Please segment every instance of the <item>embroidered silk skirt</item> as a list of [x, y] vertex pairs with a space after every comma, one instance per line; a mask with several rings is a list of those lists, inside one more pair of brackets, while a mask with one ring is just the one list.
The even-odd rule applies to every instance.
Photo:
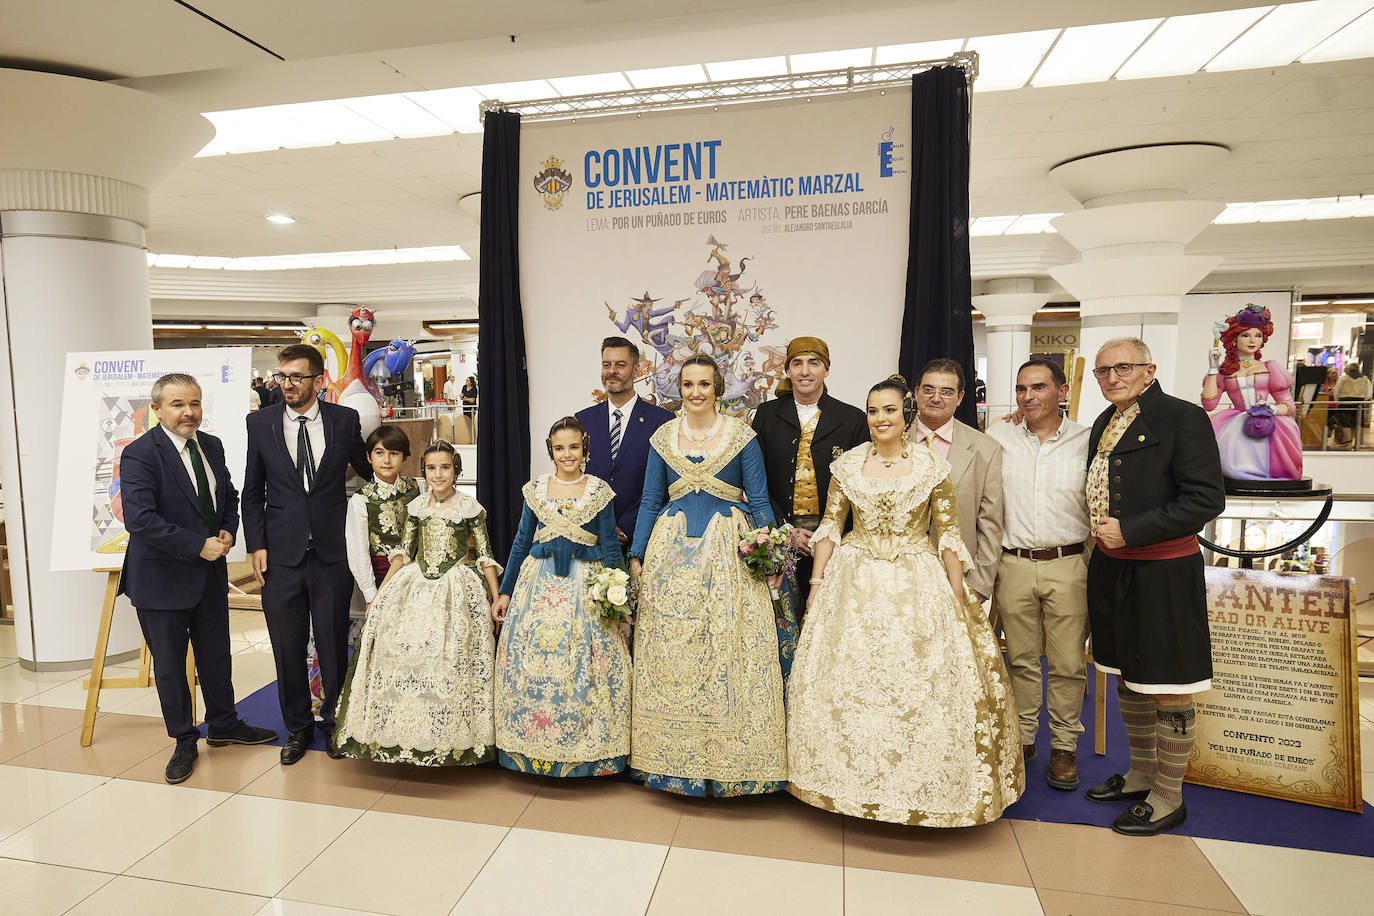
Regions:
[[405, 565], [377, 595], [361, 631], [340, 698], [333, 741], [347, 757], [430, 766], [468, 765], [491, 759], [494, 753], [493, 688], [494, 637], [485, 585], [471, 566], [456, 565], [438, 579], [426, 579], [416, 563]]
[[625, 636], [616, 624], [606, 624], [585, 601], [586, 579], [603, 564], [573, 559], [569, 577], [557, 576], [552, 558], [529, 557], [523, 562], [497, 646], [495, 696], [497, 741], [500, 765], [520, 771], [562, 777], [607, 775], [623, 771], [630, 749], [631, 663]]
[[740, 561], [737, 550], [742, 531], [751, 526], [736, 508], [728, 515], [715, 516], [701, 538], [688, 538], [683, 514], [663, 515], [655, 523], [643, 563], [635, 641], [635, 684], [630, 765], [649, 787], [682, 794], [728, 796], [781, 791], [787, 777], [782, 673], [779, 662], [778, 626], [767, 586]]
[[841, 545], [832, 556], [804, 626], [788, 683], [789, 792], [809, 804], [846, 815], [928, 827], [970, 826], [995, 820], [1024, 791], [1024, 768], [1010, 683], [985, 613], [975, 599], [956, 600], [940, 561], [931, 553], [903, 555], [892, 561], [878, 560], [853, 545]]

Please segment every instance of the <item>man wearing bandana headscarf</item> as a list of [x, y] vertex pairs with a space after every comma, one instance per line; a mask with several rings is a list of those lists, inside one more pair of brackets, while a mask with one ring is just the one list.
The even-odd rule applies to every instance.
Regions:
[[[809, 540], [826, 508], [826, 498], [830, 480], [830, 466], [835, 456], [870, 439], [865, 412], [826, 394], [825, 381], [831, 365], [828, 345], [817, 337], [797, 337], [788, 344], [785, 372], [787, 377], [777, 386], [776, 398], [764, 402], [756, 411], [753, 427], [763, 452], [774, 518], [793, 526], [792, 541], [803, 557], [792, 594], [806, 594], [811, 571]], [[797, 606], [798, 618], [803, 609]]]

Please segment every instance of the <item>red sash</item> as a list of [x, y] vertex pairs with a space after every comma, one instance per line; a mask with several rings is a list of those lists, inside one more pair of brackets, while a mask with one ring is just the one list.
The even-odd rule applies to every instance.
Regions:
[[1196, 534], [1182, 537], [1163, 541], [1153, 544], [1134, 547], [1108, 548], [1099, 541], [1095, 547], [1105, 554], [1114, 558], [1133, 560], [1156, 560], [1186, 557], [1201, 552]]

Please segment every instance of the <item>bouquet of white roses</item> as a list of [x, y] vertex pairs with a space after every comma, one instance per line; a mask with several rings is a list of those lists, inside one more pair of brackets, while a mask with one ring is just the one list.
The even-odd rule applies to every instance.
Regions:
[[585, 598], [605, 622], [631, 624], [634, 595], [629, 576], [625, 571], [615, 568], [601, 568], [587, 577]]

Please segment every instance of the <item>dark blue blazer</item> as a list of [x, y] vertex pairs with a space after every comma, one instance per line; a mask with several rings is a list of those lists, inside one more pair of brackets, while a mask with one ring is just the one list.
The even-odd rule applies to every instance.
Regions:
[[343, 562], [346, 558], [345, 533], [346, 509], [345, 472], [350, 463], [367, 481], [374, 475], [366, 456], [357, 412], [344, 406], [321, 401], [320, 407], [325, 437], [325, 453], [318, 457], [314, 488], [307, 494], [284, 440], [284, 403], [255, 411], [247, 417], [248, 444], [243, 497], [244, 538], [247, 550], [268, 549], [268, 570], [275, 563], [293, 567], [302, 561], [308, 544], [325, 563]]
[[[209, 536], [194, 484], [172, 442], [162, 428], [153, 428], [123, 448], [120, 463], [121, 493], [125, 528], [129, 535], [118, 589], [140, 610], [177, 610], [197, 607], [207, 586], [206, 577], [212, 575], [227, 586], [227, 571], [224, 557], [212, 562], [198, 556]], [[196, 433], [208, 474], [215, 475], [219, 528], [236, 534], [239, 523], [239, 496], [230, 479], [221, 440], [204, 432]]]
[[617, 527], [632, 541], [642, 495], [649, 452], [649, 439], [656, 430], [674, 416], [671, 412], [641, 399], [634, 406], [632, 415], [622, 432], [621, 445], [614, 464], [610, 459], [610, 426], [609, 411], [605, 402], [582, 409], [576, 415], [590, 436], [590, 453], [586, 470], [590, 474], [608, 482], [616, 494], [614, 502]]

